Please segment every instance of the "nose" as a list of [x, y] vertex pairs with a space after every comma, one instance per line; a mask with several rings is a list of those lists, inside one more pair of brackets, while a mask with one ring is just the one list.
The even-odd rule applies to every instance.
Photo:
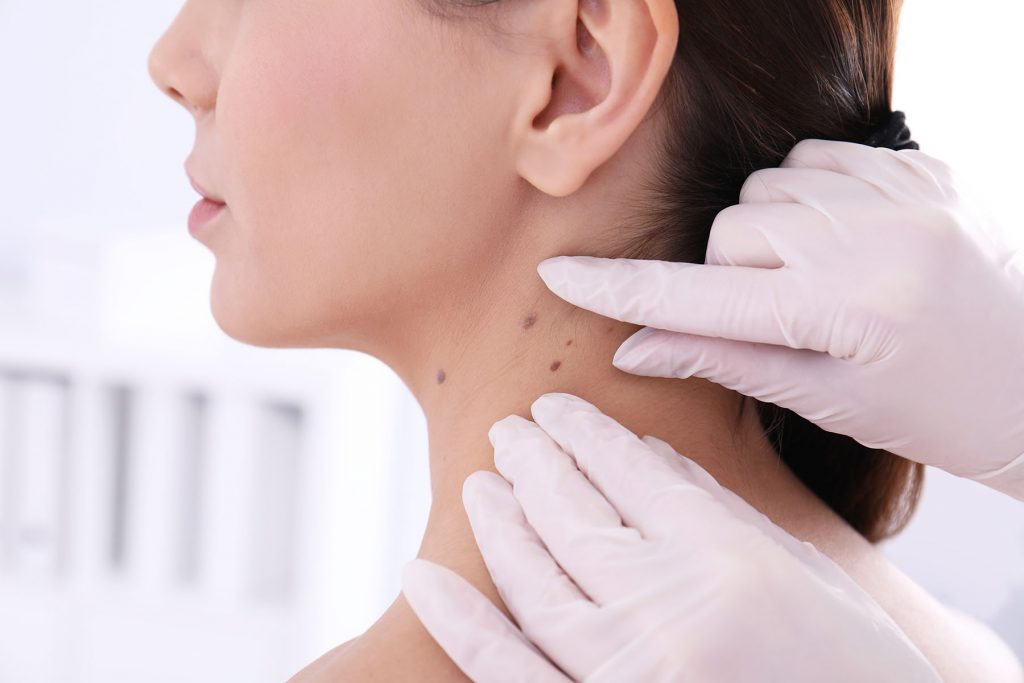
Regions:
[[187, 2], [185, 6], [150, 51], [147, 62], [147, 68], [151, 79], [159, 89], [197, 117], [214, 108], [216, 102], [217, 84], [216, 72], [206, 55], [202, 41], [203, 36], [202, 17], [189, 11], [191, 4]]

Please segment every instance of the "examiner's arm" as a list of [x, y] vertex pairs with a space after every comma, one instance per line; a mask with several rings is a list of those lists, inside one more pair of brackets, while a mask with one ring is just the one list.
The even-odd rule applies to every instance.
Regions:
[[552, 291], [573, 304], [619, 320], [648, 326], [622, 344], [612, 363], [621, 370], [647, 376], [706, 378], [738, 392], [790, 409], [824, 429], [979, 482], [1024, 501], [1024, 253], [1009, 244], [979, 210], [970, 205], [948, 165], [915, 149], [895, 150], [839, 141], [805, 140], [796, 145], [779, 168], [760, 169], [746, 180], [738, 204], [721, 211], [713, 224], [705, 264], [563, 256], [541, 262], [539, 272]]

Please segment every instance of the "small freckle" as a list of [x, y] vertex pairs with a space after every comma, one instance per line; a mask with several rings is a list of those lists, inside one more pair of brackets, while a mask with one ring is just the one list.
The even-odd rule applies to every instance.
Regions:
[[614, 330], [614, 326], [613, 325], [609, 325], [606, 329], [606, 332], [611, 332]]
[[568, 346], [572, 345], [573, 341], [572, 339], [568, 339], [565, 345]]
[[561, 362], [560, 360], [556, 360], [551, 363], [549, 370], [553, 372], [557, 371], [560, 367], [561, 366]]
[[440, 384], [444, 383], [444, 382], [446, 378], [446, 374], [444, 370], [440, 369], [437, 373], [437, 383]]
[[537, 317], [535, 313], [531, 313], [525, 318], [522, 325], [523, 329], [528, 329], [534, 325], [536, 321]]

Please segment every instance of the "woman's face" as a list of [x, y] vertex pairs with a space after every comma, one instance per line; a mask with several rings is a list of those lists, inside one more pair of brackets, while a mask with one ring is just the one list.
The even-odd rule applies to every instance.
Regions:
[[473, 285], [498, 258], [497, 215], [504, 215], [515, 200], [516, 178], [501, 138], [513, 109], [511, 83], [515, 77], [485, 32], [475, 22], [445, 22], [431, 16], [414, 0], [189, 0], [149, 55], [153, 81], [192, 111], [198, 131], [187, 168], [200, 185], [226, 202], [228, 208], [196, 235], [217, 257], [210, 302], [218, 326], [235, 339], [263, 346], [343, 346], [356, 349], [368, 343], [364, 333], [387, 331], [387, 323], [429, 310], [431, 299]]

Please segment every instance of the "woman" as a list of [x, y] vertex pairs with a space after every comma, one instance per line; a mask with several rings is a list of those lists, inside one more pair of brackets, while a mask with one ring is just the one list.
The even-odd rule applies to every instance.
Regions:
[[[529, 416], [532, 399], [551, 391], [571, 393], [594, 403], [636, 434], [653, 434], [694, 460], [789, 532], [813, 543], [859, 581], [891, 615], [947, 680], [993, 680], [988, 635], [966, 628], [886, 561], [871, 543], [899, 529], [913, 508], [921, 470], [889, 454], [869, 450], [700, 378], [677, 380], [626, 375], [604, 362], [639, 326], [606, 320], [552, 296], [536, 273], [540, 260], [565, 253], [702, 262], [713, 219], [736, 198], [751, 170], [777, 165], [796, 141], [807, 137], [858, 140], [889, 110], [897, 7], [882, 1], [624, 0], [465, 1], [451, 0], [376, 0], [237, 3], [224, 0], [189, 1], [150, 55], [150, 71], [158, 86], [194, 113], [198, 138], [187, 167], [196, 185], [227, 205], [193, 233], [217, 258], [210, 303], [219, 326], [234, 339], [261, 346], [348, 348], [373, 354], [397, 371], [423, 407], [428, 423], [433, 503], [419, 555], [457, 571], [503, 608], [476, 547], [461, 501], [461, 483], [473, 470], [494, 468], [487, 429], [506, 414]], [[365, 634], [324, 655], [293, 680], [465, 680], [400, 597]], [[772, 425], [784, 420], [786, 445]]]

